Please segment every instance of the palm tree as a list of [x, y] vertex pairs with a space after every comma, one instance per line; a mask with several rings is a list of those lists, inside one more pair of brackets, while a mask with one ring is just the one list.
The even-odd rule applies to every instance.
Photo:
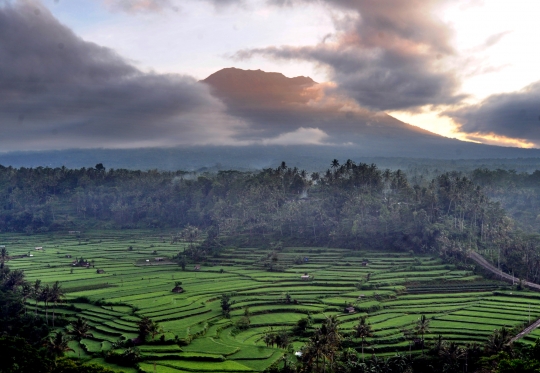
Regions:
[[73, 349], [68, 346], [70, 338], [66, 337], [65, 334], [59, 331], [55, 333], [55, 335], [50, 337], [47, 341], [45, 345], [51, 354], [57, 357], [63, 356], [65, 352], [74, 351]]
[[270, 346], [274, 347], [273, 346], [275, 342], [275, 334], [266, 332], [263, 338], [263, 340], [268, 348]]
[[22, 295], [24, 305], [25, 309], [25, 316], [27, 313], [27, 303], [26, 305], [27, 300], [32, 294], [32, 287], [26, 282], [25, 282], [22, 287], [21, 295]]
[[48, 303], [50, 299], [51, 289], [49, 285], [47, 284], [46, 286], [42, 288], [39, 294], [38, 299], [40, 301], [44, 302], [46, 313], [46, 322], [48, 325]]
[[492, 355], [496, 354], [499, 352], [504, 350], [510, 340], [511, 340], [512, 336], [507, 328], [503, 326], [501, 329], [495, 329], [493, 334], [489, 336], [488, 340], [485, 346], [485, 350]]
[[0, 263], [0, 281], [4, 281], [9, 273], [10, 271], [9, 267], [5, 266], [4, 267], [4, 263]]
[[356, 326], [355, 331], [355, 337], [357, 338], [361, 338], [362, 344], [362, 361], [364, 361], [364, 347], [365, 339], [373, 336], [371, 325], [366, 322], [366, 318], [364, 315], [360, 320], [359, 324]]
[[32, 287], [32, 298], [35, 299], [35, 316], [37, 316], [37, 311], [38, 303], [40, 298], [41, 288], [41, 280], [37, 279], [34, 283]]
[[20, 270], [15, 270], [8, 273], [7, 278], [6, 277], [4, 284], [8, 289], [13, 290], [22, 285], [25, 283], [24, 275], [24, 271]]
[[323, 336], [323, 339], [325, 343], [324, 355], [330, 359], [331, 367], [333, 367], [335, 353], [339, 349], [341, 342], [342, 338], [339, 332], [339, 323], [336, 315], [332, 315], [334, 316], [327, 317], [320, 330]]
[[422, 354], [424, 354], [424, 335], [430, 331], [429, 326], [430, 320], [426, 318], [427, 317], [423, 314], [418, 320], [415, 329], [417, 335], [421, 335], [422, 337], [421, 341], [422, 343]]
[[9, 260], [9, 254], [6, 248], [4, 247], [2, 247], [0, 251], [0, 260], [3, 268], [5, 261]]
[[149, 333], [150, 325], [152, 321], [149, 317], [145, 316], [144, 316], [137, 322], [137, 326], [139, 331], [139, 338], [144, 341]]
[[148, 326], [148, 332], [151, 336], [153, 341], [155, 338], [155, 336], [161, 333], [163, 333], [163, 330], [161, 326], [157, 323], [152, 320], [151, 319], [151, 323]]
[[388, 358], [388, 364], [389, 366], [387, 372], [405, 372], [407, 368], [408, 364], [407, 359], [406, 357], [398, 353], [396, 355], [390, 358]]
[[320, 372], [320, 362], [321, 358], [324, 354], [326, 347], [326, 341], [324, 337], [321, 332], [321, 329], [318, 329], [310, 339], [306, 346], [302, 350], [302, 359], [307, 369], [306, 371], [313, 372]]
[[56, 281], [50, 289], [49, 300], [53, 302], [54, 306], [53, 311], [53, 321], [52, 325], [54, 328], [55, 313], [55, 309], [57, 305], [57, 303], [61, 303], [65, 295], [63, 290], [61, 288], [59, 281]]
[[87, 319], [81, 318], [83, 317], [78, 317], [76, 321], [72, 321], [69, 325], [73, 328], [67, 333], [73, 335], [76, 340], [79, 341], [84, 338], [93, 337], [93, 334], [88, 332], [90, 329], [90, 327], [86, 320]]
[[140, 352], [138, 348], [136, 348], [128, 347], [122, 354], [123, 360], [133, 364], [137, 363], [140, 360], [141, 356]]
[[459, 361], [463, 359], [466, 353], [466, 349], [458, 345], [454, 342], [444, 342], [442, 345], [440, 352], [439, 350], [439, 355], [443, 361], [444, 365], [445, 371], [459, 371]]
[[153, 340], [154, 339], [156, 335], [162, 333], [163, 331], [159, 324], [149, 318], [150, 317], [145, 316], [141, 318], [141, 320], [137, 322], [137, 324], [139, 331], [139, 337], [144, 341], [148, 335], [151, 335]]

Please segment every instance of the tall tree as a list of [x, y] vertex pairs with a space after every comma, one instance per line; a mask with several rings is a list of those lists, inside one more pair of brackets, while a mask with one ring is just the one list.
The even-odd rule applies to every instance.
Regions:
[[146, 316], [143, 316], [137, 323], [138, 328], [139, 332], [139, 337], [143, 342], [149, 334], [153, 337], [151, 338], [154, 339], [156, 335], [163, 332], [163, 331], [159, 324], [153, 320]]
[[51, 293], [51, 288], [49, 284], [48, 284], [44, 287], [42, 287], [38, 297], [39, 301], [45, 302], [44, 303], [46, 314], [46, 322], [48, 326], [48, 309]]
[[373, 336], [371, 325], [367, 323], [366, 318], [366, 316], [362, 316], [359, 322], [355, 328], [355, 337], [357, 338], [361, 338], [361, 343], [362, 361], [364, 361], [364, 349], [365, 339]]
[[37, 278], [32, 286], [32, 297], [35, 301], [35, 311], [34, 316], [37, 316], [37, 313], [38, 303], [40, 299], [41, 289], [41, 280], [38, 279]]
[[420, 318], [418, 320], [416, 324], [415, 329], [417, 335], [421, 335], [422, 353], [423, 355], [424, 353], [424, 335], [430, 331], [429, 328], [430, 321], [423, 313]]
[[56, 281], [50, 289], [49, 297], [49, 301], [53, 302], [54, 307], [53, 308], [53, 314], [52, 325], [54, 328], [55, 315], [55, 311], [57, 304], [62, 302], [65, 295], [65, 294], [59, 282], [60, 281]]
[[6, 248], [4, 247], [3, 246], [0, 250], [0, 260], [3, 267], [5, 262], [6, 261], [9, 259], [9, 254]]
[[63, 333], [59, 331], [52, 336], [48, 339], [45, 345], [50, 353], [55, 357], [59, 357], [63, 356], [66, 352], [71, 351], [75, 351], [68, 345], [70, 338]]
[[93, 333], [89, 333], [90, 327], [90, 326], [87, 322], [83, 317], [79, 317], [75, 320], [70, 323], [71, 328], [68, 332], [68, 334], [73, 335], [75, 340], [80, 341], [82, 340], [80, 339], [86, 338], [93, 337]]

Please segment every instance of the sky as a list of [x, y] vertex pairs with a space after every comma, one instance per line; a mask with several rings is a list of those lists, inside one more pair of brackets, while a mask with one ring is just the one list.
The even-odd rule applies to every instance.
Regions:
[[244, 115], [199, 82], [218, 70], [229, 67], [283, 73], [286, 77], [310, 76], [318, 85], [297, 94], [310, 98], [301, 104], [315, 112], [386, 113], [402, 121], [444, 136], [489, 144], [540, 148], [540, 50], [536, 47], [537, 27], [540, 2], [531, 0], [261, 0], [0, 0], [0, 151], [104, 147], [121, 148], [176, 145], [317, 144], [330, 143], [329, 129], [306, 122], [295, 126], [291, 116], [278, 131], [262, 131], [263, 113]]

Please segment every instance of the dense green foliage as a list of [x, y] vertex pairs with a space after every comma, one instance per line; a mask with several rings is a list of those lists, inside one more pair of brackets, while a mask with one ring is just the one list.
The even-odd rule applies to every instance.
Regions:
[[[29, 237], [36, 233], [76, 231], [61, 251], [44, 253], [42, 261], [21, 248], [11, 257], [4, 247], [1, 254], [0, 323], [1, 345], [21, 351], [13, 354], [13, 364], [0, 372], [106, 372], [105, 368], [94, 367], [61, 357], [66, 353], [102, 357], [105, 362], [152, 372], [151, 360], [159, 358], [159, 369], [244, 371], [261, 370], [274, 363], [270, 370], [286, 372], [464, 372], [540, 372], [539, 346], [508, 345], [509, 338], [521, 328], [530, 303], [540, 303], [534, 294], [516, 298], [512, 293], [491, 293], [498, 285], [481, 281], [463, 255], [468, 250], [477, 250], [509, 272], [533, 282], [540, 282], [539, 239], [514, 227], [529, 231], [539, 230], [537, 202], [539, 173], [519, 174], [509, 171], [476, 170], [468, 175], [452, 172], [428, 178], [409, 178], [401, 171], [380, 170], [374, 165], [333, 161], [325, 174], [311, 173], [283, 165], [254, 173], [230, 171], [201, 175], [178, 172], [107, 170], [100, 164], [94, 168], [75, 170], [60, 168], [17, 169], [0, 167], [0, 232], [23, 232]], [[145, 252], [132, 240], [108, 251], [101, 238], [93, 243], [77, 231], [93, 228], [149, 228], [172, 233], [170, 243], [158, 232]], [[374, 250], [399, 251], [392, 259], [373, 255], [374, 263], [361, 256]], [[159, 253], [173, 269], [143, 265]], [[58, 280], [69, 284], [70, 306], [60, 306], [66, 294]], [[414, 258], [414, 252], [439, 255], [444, 261]], [[292, 246], [345, 247], [341, 249], [286, 249]], [[285, 351], [304, 345], [298, 361]], [[173, 284], [186, 286], [186, 294], [171, 294]], [[215, 268], [197, 277], [198, 263]], [[155, 345], [150, 352], [132, 347], [139, 343]], [[5, 265], [9, 259], [21, 259], [12, 271]], [[28, 283], [22, 270], [31, 269], [33, 283]], [[180, 361], [176, 357], [178, 345], [186, 347]], [[399, 353], [391, 358], [374, 355], [392, 351]], [[99, 257], [88, 248], [94, 243], [99, 250]], [[247, 359], [258, 350], [259, 362]], [[449, 301], [437, 293], [454, 293]], [[226, 343], [215, 344], [214, 337], [225, 338]], [[224, 249], [232, 245], [256, 249]], [[483, 316], [498, 309], [497, 318]], [[309, 282], [298, 276], [309, 271]], [[100, 262], [96, 273], [95, 266], [89, 255]], [[139, 281], [148, 278], [148, 290]], [[433, 333], [445, 333], [445, 337], [434, 338]], [[134, 264], [141, 266], [132, 278]], [[36, 356], [43, 362], [38, 368]]]
[[438, 251], [465, 245], [475, 247], [499, 242], [506, 237], [508, 226], [503, 210], [488, 200], [480, 188], [466, 178], [443, 174], [425, 185], [411, 185], [402, 171], [379, 170], [375, 165], [357, 164], [349, 160], [341, 166], [335, 159], [330, 170], [321, 175], [287, 167], [284, 163], [276, 169], [267, 169], [257, 173], [223, 172], [195, 177], [182, 172], [131, 171], [123, 170], [46, 168], [26, 169], [0, 168], [0, 231], [34, 232], [91, 227], [113, 228], [158, 227], [180, 228], [189, 225], [211, 230], [215, 235], [255, 237], [262, 236], [276, 240], [294, 240], [307, 244], [385, 247], [409, 250]]
[[[50, 336], [49, 322], [35, 313], [29, 313], [27, 301], [32, 294], [30, 284], [25, 280], [23, 271], [17, 270], [12, 271], [5, 264], [4, 259], [0, 265], [0, 349], [2, 356], [0, 363], [0, 373], [112, 373], [112, 371], [103, 367], [95, 365], [84, 365], [80, 362], [62, 358], [65, 352], [72, 349], [68, 347], [69, 338], [63, 333], [59, 331]], [[55, 303], [59, 300], [54, 296], [59, 296], [58, 283], [56, 283], [56, 294], [54, 287], [47, 287], [47, 291], [37, 288], [33, 295], [36, 299], [44, 298]]]

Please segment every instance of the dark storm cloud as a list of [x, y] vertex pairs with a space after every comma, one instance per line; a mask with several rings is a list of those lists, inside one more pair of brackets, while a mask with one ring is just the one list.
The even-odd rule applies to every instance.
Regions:
[[444, 113], [459, 123], [461, 131], [474, 134], [492, 134], [514, 138], [526, 139], [540, 146], [540, 82], [536, 82], [517, 92], [494, 95], [489, 97], [478, 105], [470, 106], [454, 111]]
[[[191, 78], [177, 75], [146, 74], [133, 67], [111, 50], [82, 40], [55, 19], [44, 7], [32, 2], [21, 2], [16, 5], [0, 5], [0, 131], [0, 149], [5, 151], [26, 148], [63, 148], [72, 147], [168, 145], [217, 141], [212, 135], [227, 138], [240, 123], [224, 114], [224, 105], [210, 94], [207, 88]], [[212, 123], [219, 123], [220, 128], [210, 127]]]
[[355, 99], [363, 106], [378, 110], [413, 109], [423, 105], [453, 104], [462, 98], [454, 94], [459, 85], [459, 81], [454, 72], [443, 68], [444, 61], [455, 54], [449, 42], [451, 35], [450, 29], [432, 14], [441, 1], [427, 0], [270, 0], [272, 4], [292, 6], [313, 3], [322, 3], [331, 8], [345, 10], [350, 13], [344, 19], [336, 21], [337, 35], [314, 46], [293, 47], [289, 46], [243, 50], [236, 53], [234, 57], [240, 59], [249, 58], [254, 55], [264, 55], [276, 58], [309, 60], [330, 67], [333, 74], [333, 79], [347, 94]]

